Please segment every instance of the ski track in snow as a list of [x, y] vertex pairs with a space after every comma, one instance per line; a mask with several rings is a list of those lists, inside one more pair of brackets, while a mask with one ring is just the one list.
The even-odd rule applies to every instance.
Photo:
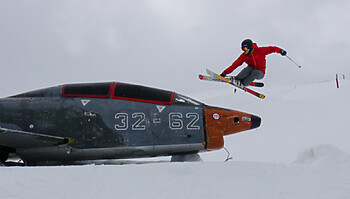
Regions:
[[0, 198], [101, 198], [201, 198], [220, 198], [303, 199], [350, 198], [350, 146], [348, 146], [348, 112], [350, 108], [347, 100], [350, 95], [348, 81], [343, 80], [340, 89], [335, 89], [334, 82], [325, 82], [312, 85], [296, 87], [291, 90], [275, 87], [268, 87], [262, 90], [267, 93], [267, 98], [262, 101], [241, 93], [233, 94], [221, 89], [206, 99], [207, 93], [198, 93], [191, 96], [208, 104], [221, 106], [248, 112], [261, 116], [263, 120], [262, 126], [256, 130], [230, 136], [225, 138], [225, 145], [234, 157], [233, 161], [224, 162], [227, 153], [223, 150], [201, 154], [203, 162], [171, 163], [168, 159], [116, 160], [101, 161], [97, 164], [66, 166], [23, 167], [0, 167], [1, 184], [0, 189]]

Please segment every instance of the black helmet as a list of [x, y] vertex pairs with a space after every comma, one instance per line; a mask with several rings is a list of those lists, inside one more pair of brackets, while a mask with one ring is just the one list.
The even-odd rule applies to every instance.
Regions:
[[242, 42], [241, 47], [243, 47], [241, 48], [246, 47], [250, 49], [252, 48], [253, 44], [252, 40], [248, 39], [246, 39]]
[[241, 45], [241, 49], [247, 54], [251, 53], [253, 50], [253, 44], [252, 40], [248, 39], [244, 39], [246, 40], [242, 41]]

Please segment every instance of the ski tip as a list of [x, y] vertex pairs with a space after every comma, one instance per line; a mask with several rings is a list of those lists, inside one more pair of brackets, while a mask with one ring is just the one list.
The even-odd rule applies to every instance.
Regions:
[[258, 97], [262, 99], [265, 99], [265, 95], [263, 94], [259, 94]]
[[206, 69], [206, 73], [211, 75], [213, 72], [207, 68]]

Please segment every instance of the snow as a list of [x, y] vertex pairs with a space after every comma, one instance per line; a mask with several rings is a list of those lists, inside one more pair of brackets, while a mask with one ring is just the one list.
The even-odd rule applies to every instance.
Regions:
[[[179, 92], [214, 106], [220, 106], [254, 114], [262, 117], [262, 125], [258, 129], [225, 137], [225, 146], [233, 158], [226, 163], [227, 152], [222, 150], [200, 154], [203, 162], [171, 163], [169, 157], [136, 160], [100, 161], [96, 164], [46, 167], [0, 167], [0, 198], [181, 198], [244, 198], [274, 199], [291, 198], [295, 199], [350, 198], [350, 155], [349, 135], [350, 85], [349, 80], [340, 80], [340, 88], [336, 90], [335, 73], [349, 77], [348, 55], [349, 39], [350, 1], [237, 1], [184, 0], [110, 1], [83, 0], [67, 1], [0, 1], [0, 64], [2, 75], [0, 79], [0, 96], [5, 97], [32, 90], [66, 83], [119, 81], [145, 85]], [[255, 89], [267, 95], [264, 101], [238, 91], [234, 95], [230, 85], [199, 81], [196, 76], [207, 68], [219, 73], [231, 64], [241, 52], [239, 43], [246, 38], [252, 38], [259, 46], [276, 45], [287, 50], [289, 56], [302, 65], [301, 70], [286, 58], [276, 54], [268, 56], [266, 75], [264, 79], [265, 87]], [[238, 68], [233, 75], [242, 69]]]
[[169, 162], [170, 158], [160, 158], [129, 160], [118, 160], [100, 161], [94, 164], [67, 166], [22, 167], [1, 167], [0, 198], [115, 198], [226, 198], [307, 199], [350, 198], [350, 152], [348, 122], [350, 83], [346, 80], [340, 80], [340, 89], [336, 89], [334, 81], [316, 82], [309, 85], [300, 85], [288, 87], [275, 87], [267, 85], [261, 91], [267, 94], [266, 100], [260, 100], [241, 92], [232, 93], [232, 87], [218, 84], [222, 90], [208, 91], [213, 93], [213, 97], [207, 97], [206, 93], [194, 93], [190, 96], [212, 105], [217, 105], [248, 112], [258, 115], [263, 119], [262, 125], [259, 129], [225, 137], [225, 146], [233, 156], [233, 160], [225, 162], [227, 154], [225, 150], [201, 154], [203, 161], [179, 163]]
[[1, 168], [2, 181], [0, 198], [40, 198], [44, 196], [51, 198], [267, 198], [271, 199], [290, 198], [320, 199], [325, 198], [350, 198], [350, 176], [348, 170], [350, 162], [350, 156], [328, 145], [324, 145], [311, 149], [315, 155], [304, 155], [295, 163], [285, 164], [237, 161], [221, 162], [171, 163], [159, 163], [116, 165], [98, 165], [47, 167], [15, 168]]

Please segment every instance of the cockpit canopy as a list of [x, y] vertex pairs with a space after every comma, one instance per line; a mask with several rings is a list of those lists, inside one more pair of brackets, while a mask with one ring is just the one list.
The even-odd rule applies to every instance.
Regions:
[[67, 84], [63, 85], [62, 90], [62, 96], [67, 97], [79, 97], [100, 98], [110, 98], [110, 93], [111, 95], [112, 88], [115, 83], [113, 82], [107, 82], [103, 83], [94, 83], [74, 84]]
[[202, 104], [197, 101], [182, 95], [178, 94], [174, 92], [138, 85], [136, 85], [118, 82], [103, 82], [101, 83], [92, 83], [70, 84], [32, 91], [14, 96], [11, 97], [16, 98], [25, 97], [29, 98], [40, 97], [69, 97], [92, 98], [109, 98], [122, 100], [142, 102], [160, 104], [168, 105], [175, 104], [179, 104], [194, 105], [198, 106]]

